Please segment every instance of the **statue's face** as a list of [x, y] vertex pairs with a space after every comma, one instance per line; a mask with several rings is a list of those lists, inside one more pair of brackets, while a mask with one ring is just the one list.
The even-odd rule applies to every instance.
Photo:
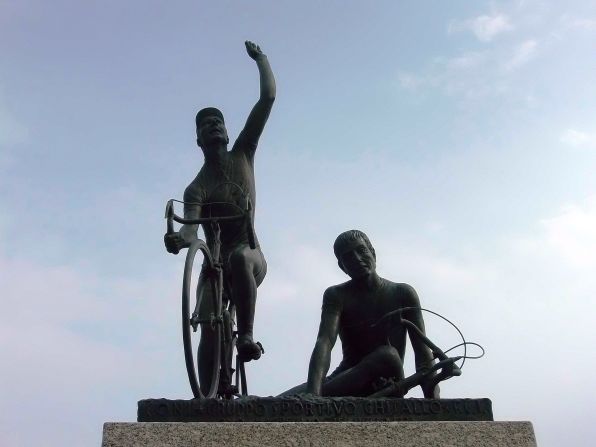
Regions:
[[223, 120], [218, 116], [214, 115], [203, 118], [200, 122], [199, 128], [197, 130], [197, 137], [200, 147], [207, 147], [224, 142], [223, 143], [227, 144], [229, 140], [228, 139], [227, 131]]
[[343, 251], [339, 259], [341, 267], [352, 279], [360, 278], [374, 272], [376, 268], [376, 262], [373, 254], [364, 241], [357, 240]]

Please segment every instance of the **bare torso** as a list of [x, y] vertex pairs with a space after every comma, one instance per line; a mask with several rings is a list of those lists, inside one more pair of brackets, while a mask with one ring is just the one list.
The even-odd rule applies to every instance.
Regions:
[[378, 287], [373, 290], [359, 288], [354, 282], [350, 281], [330, 288], [323, 304], [323, 312], [339, 312], [339, 335], [342, 345], [343, 359], [336, 373], [358, 364], [362, 359], [380, 346], [390, 344], [395, 347], [402, 359], [405, 351], [406, 337], [406, 329], [394, 320], [380, 325], [374, 326], [383, 316], [390, 312], [400, 308], [416, 305], [415, 293], [410, 285], [399, 283], [394, 283], [381, 277]]
[[[232, 150], [224, 153], [217, 161], [209, 160], [204, 164], [196, 177], [185, 190], [184, 198], [185, 202], [201, 203], [201, 217], [216, 216], [229, 216], [238, 214], [246, 207], [246, 197], [251, 201], [253, 219], [255, 210], [256, 194], [254, 171], [254, 149], [248, 147], [241, 141], [237, 141]], [[220, 224], [221, 232], [222, 254], [228, 253], [239, 245], [248, 244], [248, 239], [246, 227], [243, 221]], [[209, 226], [204, 226], [207, 243], [212, 246], [214, 237]]]

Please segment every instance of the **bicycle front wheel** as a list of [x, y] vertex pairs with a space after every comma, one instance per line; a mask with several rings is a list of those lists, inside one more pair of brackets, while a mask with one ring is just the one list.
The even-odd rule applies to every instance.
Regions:
[[[216, 396], [218, 388], [221, 356], [222, 330], [221, 318], [222, 312], [222, 287], [220, 275], [214, 275], [214, 263], [209, 249], [203, 240], [198, 239], [194, 241], [188, 249], [184, 271], [182, 297], [182, 326], [184, 350], [186, 367], [191, 388], [195, 398], [211, 398]], [[193, 271], [193, 264], [198, 251], [202, 251], [204, 258], [203, 269], [210, 273], [199, 277], [196, 291], [197, 309], [209, 309], [208, 313], [203, 312], [199, 315], [200, 323], [197, 328], [198, 335], [192, 332], [190, 304], [191, 290], [194, 290], [193, 281], [200, 276]], [[194, 357], [193, 338], [201, 340], [201, 348], [198, 352], [196, 362]], [[204, 389], [200, 387], [198, 371], [202, 371], [200, 376]]]

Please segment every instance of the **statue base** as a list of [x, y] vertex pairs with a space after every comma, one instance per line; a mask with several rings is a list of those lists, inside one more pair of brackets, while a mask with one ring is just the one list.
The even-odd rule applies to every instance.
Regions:
[[318, 422], [302, 423], [298, 422], [256, 423], [249, 422], [239, 423], [108, 423], [104, 424], [102, 447], [195, 447], [210, 446], [277, 447], [281, 446], [308, 447], [343, 447], [360, 446], [393, 447], [397, 445], [404, 447], [472, 446], [481, 447], [537, 447], [531, 422], [452, 422]]
[[177, 400], [159, 399], [146, 399], [138, 402], [137, 422], [341, 422], [376, 421], [493, 421], [492, 404], [489, 399], [441, 399], [336, 397], [330, 398], [314, 396], [302, 397], [292, 396], [290, 397], [249, 397], [230, 400], [208, 399]]

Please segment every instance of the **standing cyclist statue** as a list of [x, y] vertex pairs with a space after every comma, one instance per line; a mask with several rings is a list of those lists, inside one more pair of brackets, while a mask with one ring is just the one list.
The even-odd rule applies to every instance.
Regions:
[[[266, 56], [256, 44], [248, 41], [244, 43], [248, 54], [256, 62], [260, 77], [260, 97], [250, 113], [245, 125], [230, 151], [228, 147], [229, 140], [222, 113], [216, 108], [204, 108], [196, 114], [197, 145], [203, 150], [205, 161], [195, 179], [189, 184], [184, 193], [184, 218], [191, 219], [213, 216], [237, 215], [237, 206], [244, 207], [247, 199], [251, 202], [253, 217], [256, 196], [254, 172], [254, 158], [258, 141], [269, 116], [276, 94], [275, 80]], [[260, 359], [261, 347], [253, 340], [253, 326], [257, 289], [265, 277], [267, 265], [258, 243], [254, 249], [250, 248], [246, 226], [240, 222], [221, 222], [221, 257], [223, 264], [226, 293], [236, 307], [238, 336], [237, 348], [240, 359], [244, 361]], [[202, 387], [209, 387], [210, 370], [203, 365], [211, 365], [214, 332], [204, 323], [199, 344], [199, 377]], [[189, 246], [197, 237], [197, 225], [183, 225], [178, 232], [164, 237], [167, 250], [172, 253]], [[202, 315], [209, 315], [211, 300], [205, 299], [191, 321], [200, 319]], [[213, 249], [214, 237], [213, 230], [207, 225], [203, 225], [208, 246]]]

